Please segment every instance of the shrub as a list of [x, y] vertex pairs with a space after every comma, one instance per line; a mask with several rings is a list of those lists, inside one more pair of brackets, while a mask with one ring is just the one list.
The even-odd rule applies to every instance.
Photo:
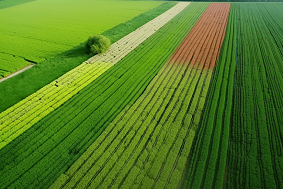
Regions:
[[88, 53], [96, 54], [103, 53], [107, 50], [109, 49], [110, 45], [110, 40], [104, 36], [100, 35], [91, 35], [87, 41], [86, 46]]

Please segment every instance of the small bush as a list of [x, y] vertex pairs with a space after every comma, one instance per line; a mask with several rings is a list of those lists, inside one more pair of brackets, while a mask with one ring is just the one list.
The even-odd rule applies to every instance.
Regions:
[[96, 54], [103, 53], [108, 50], [111, 44], [110, 45], [110, 40], [104, 36], [100, 35], [91, 35], [87, 41], [86, 46], [88, 53]]

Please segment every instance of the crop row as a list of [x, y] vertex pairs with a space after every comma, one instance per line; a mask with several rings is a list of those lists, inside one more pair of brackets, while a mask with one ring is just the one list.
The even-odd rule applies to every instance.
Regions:
[[[236, 69], [235, 85], [233, 103], [232, 119], [231, 123], [228, 155], [227, 174], [227, 187], [236, 186], [254, 188], [282, 188], [283, 168], [282, 150], [283, 120], [282, 116], [283, 112], [282, 106], [283, 102], [283, 76], [280, 68], [283, 64], [283, 57], [271, 32], [280, 29], [279, 25], [273, 24], [274, 29], [271, 29], [267, 21], [271, 19], [271, 12], [274, 10], [267, 5], [263, 6], [260, 4], [236, 4], [232, 7], [237, 11], [237, 19], [238, 59]], [[264, 17], [270, 17], [266, 20]]]
[[82, 89], [98, 77], [113, 65], [109, 63], [95, 63], [91, 65], [84, 63], [83, 64], [72, 70], [56, 80], [41, 89], [7, 110], [0, 114], [0, 149], [8, 144], [17, 137], [28, 129], [37, 122], [54, 110], [60, 106], [74, 95], [78, 93]]
[[[188, 5], [190, 3], [178, 3], [178, 4], [153, 20], [118, 41], [112, 45], [111, 49], [102, 55], [95, 56], [91, 59], [94, 64], [91, 65], [84, 63], [57, 79], [12, 107], [0, 114], [0, 149], [6, 145], [45, 116], [61, 105], [98, 77], [113, 65], [119, 61], [139, 45], [138, 43], [133, 44], [133, 42], [139, 41], [140, 43], [150, 36]], [[121, 50], [120, 44], [123, 44], [123, 50]], [[154, 25], [156, 26], [150, 29], [148, 29]], [[105, 57], [109, 57], [106, 60]], [[110, 61], [106, 63], [105, 61]]]
[[[147, 40], [126, 56], [117, 64], [109, 69], [102, 75], [79, 92], [79, 94], [74, 96], [55, 110], [50, 113], [19, 136], [10, 143], [0, 150], [0, 161], [3, 162], [0, 166], [0, 172], [1, 188], [10, 187], [33, 187], [44, 188], [48, 186], [60, 176], [94, 141], [125, 106], [132, 103], [138, 98], [145, 88], [171, 55], [176, 48], [171, 44], [178, 45], [184, 38], [189, 29], [186, 22], [191, 19], [183, 15], [189, 14], [192, 16], [193, 12], [182, 11]], [[196, 6], [192, 6], [192, 10], [196, 10]], [[186, 10], [191, 10], [189, 6]]]
[[[282, 10], [283, 6], [282, 4], [273, 4], [271, 3], [267, 5], [262, 3], [260, 4], [256, 5], [260, 7], [259, 12], [264, 15], [268, 12], [269, 15], [267, 16], [262, 17], [277, 46], [278, 50], [281, 52], [281, 56], [283, 56], [283, 32], [282, 34], [283, 28], [283, 15], [280, 10]], [[283, 65], [279, 64], [278, 66], [279, 66], [281, 74], [283, 74]], [[278, 53], [277, 51], [274, 53]]]
[[[221, 11], [225, 10], [227, 17], [229, 10], [229, 6], [216, 4], [211, 4], [204, 14], [206, 16], [199, 19], [206, 22], [198, 22], [175, 52], [168, 62], [164, 65], [148, 86], [143, 94], [131, 106], [127, 106], [121, 112], [110, 124], [106, 129], [78, 160], [70, 167], [66, 173], [60, 176], [51, 188], [84, 188], [88, 187], [93, 188], [100, 187], [107, 188], [165, 188], [176, 188], [179, 186], [193, 139], [200, 117], [212, 74], [212, 70], [203, 69], [205, 64], [197, 61], [192, 67], [185, 64], [190, 61], [196, 56], [202, 56], [201, 52], [213, 45], [215, 46], [206, 55], [203, 59], [211, 56], [216, 48], [216, 41], [224, 35], [221, 31], [216, 29], [220, 23], [225, 24], [225, 16], [221, 15]], [[192, 17], [187, 24], [192, 28], [197, 19], [202, 15], [209, 3], [205, 4], [191, 4], [188, 8], [188, 17]], [[187, 56], [192, 50], [195, 55], [192, 57]], [[188, 37], [194, 29], [195, 35]], [[207, 19], [208, 14], [214, 15]], [[179, 59], [182, 61], [175, 61], [172, 59]], [[220, 14], [216, 11], [220, 9]], [[198, 47], [202, 50], [198, 52]]]
[[229, 127], [231, 115], [234, 79], [236, 50], [235, 15], [235, 11], [231, 10], [224, 41], [222, 47], [221, 54], [215, 68], [213, 77], [210, 85], [209, 92], [199, 127], [190, 156], [187, 176], [185, 184], [185, 188], [199, 188], [203, 187], [212, 188], [221, 188], [223, 183], [223, 177], [226, 164], [229, 133]]
[[[211, 11], [206, 11], [203, 15], [198, 21], [200, 25], [204, 23], [208, 24], [211, 28], [209, 29], [219, 30], [219, 38], [213, 41], [215, 33], [207, 30], [199, 31], [197, 24], [190, 33], [179, 47], [180, 48], [184, 48], [186, 45], [187, 51], [176, 51], [170, 59], [172, 62], [177, 63], [185, 61], [185, 65], [190, 63], [190, 67], [193, 68], [195, 63], [200, 63], [200, 67], [206, 69], [213, 69], [216, 61], [218, 57], [220, 50], [225, 34], [226, 25], [229, 13], [225, 11], [225, 8], [221, 7], [220, 4], [211, 4], [211, 10], [212, 7], [218, 11], [223, 11], [221, 17], [219, 15], [214, 19], [219, 19], [225, 23], [221, 23], [218, 29], [211, 23], [207, 23], [206, 18], [212, 19], [217, 13]], [[202, 45], [197, 47], [196, 52], [200, 55], [196, 56], [195, 54], [194, 48], [190, 43], [194, 41], [194, 43], [199, 42], [193, 40], [199, 35], [199, 32], [201, 32], [203, 36], [210, 36], [209, 41], [205, 41], [205, 38], [202, 39], [200, 44], [208, 43], [215, 47], [211, 53], [210, 48], [201, 49]], [[183, 55], [188, 52], [190, 52], [184, 58], [188, 60], [183, 60]], [[212, 20], [216, 22], [219, 20]]]

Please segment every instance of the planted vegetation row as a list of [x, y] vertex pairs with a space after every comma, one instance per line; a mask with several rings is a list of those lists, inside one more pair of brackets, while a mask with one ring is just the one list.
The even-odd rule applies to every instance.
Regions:
[[231, 9], [224, 41], [222, 47], [220, 56], [215, 67], [206, 101], [200, 123], [189, 158], [187, 167], [188, 171], [186, 174], [187, 177], [183, 188], [222, 188], [227, 159], [227, 153], [229, 137], [229, 129], [232, 107], [233, 91], [235, 67], [236, 51], [236, 17], [235, 10]]
[[97, 78], [114, 64], [108, 63], [95, 63], [90, 65], [83, 62], [83, 64], [72, 70], [56, 80], [49, 84], [44, 87], [20, 102], [0, 114], [0, 149], [4, 147], [21, 134], [27, 130], [33, 125], [54, 110], [59, 107], [74, 95], [78, 93], [82, 89]]
[[236, 70], [232, 117], [230, 131], [228, 154], [227, 173], [227, 189], [236, 186], [240, 188], [283, 188], [283, 160], [282, 156], [283, 146], [283, 131], [282, 127], [283, 123], [283, 111], [282, 107], [283, 101], [283, 78], [282, 71], [283, 59], [275, 39], [272, 35], [273, 31], [280, 30], [281, 26], [274, 24], [270, 25], [268, 22], [272, 17], [273, 5], [264, 4], [234, 4], [233, 9], [237, 11], [237, 27], [238, 55]]
[[[109, 188], [176, 188], [180, 187], [186, 162], [203, 107], [209, 85], [212, 69], [207, 69], [214, 66], [212, 55], [220, 49], [222, 39], [225, 34], [226, 23], [228, 17], [230, 4], [212, 4], [207, 8], [208, 4], [198, 4], [194, 3], [184, 10], [183, 16], [178, 19], [182, 25], [185, 20], [185, 25], [178, 35], [190, 32], [180, 45], [176, 42], [173, 46], [179, 46], [175, 52], [150, 83], [140, 98], [130, 106], [126, 106], [97, 139], [75, 163], [70, 167], [66, 173], [60, 176], [51, 188], [94, 188], [98, 187]], [[202, 14], [202, 16], [194, 27], [194, 24]]]
[[[259, 6], [259, 11], [264, 15], [268, 12], [269, 15], [268, 16], [263, 16], [264, 21], [276, 44], [283, 57], [283, 33], [282, 35], [283, 27], [283, 16], [282, 12], [283, 4], [279, 3], [273, 3], [265, 4], [261, 3], [256, 5]], [[282, 68], [282, 66], [280, 69], [280, 70], [283, 75]]]
[[151, 35], [154, 33], [188, 5], [190, 3], [180, 3], [175, 6], [135, 31], [126, 36], [114, 43], [109, 51], [101, 55], [95, 56], [88, 61], [94, 64], [88, 64], [84, 63], [67, 73], [15, 105], [0, 114], [0, 149], [2, 148], [45, 116], [60, 106], [78, 92], [93, 81], [113, 65], [119, 61], [128, 54]]
[[94, 141], [125, 106], [134, 102], [168, 59], [184, 38], [189, 29], [187, 21], [194, 17], [193, 13], [198, 11], [198, 3], [190, 8], [190, 6], [175, 17], [169, 22], [130, 53], [117, 64], [109, 69], [92, 83], [87, 86], [57, 109], [46, 116], [3, 148], [0, 151], [0, 172], [1, 188], [12, 187], [18, 188], [29, 187], [46, 188], [58, 178]]

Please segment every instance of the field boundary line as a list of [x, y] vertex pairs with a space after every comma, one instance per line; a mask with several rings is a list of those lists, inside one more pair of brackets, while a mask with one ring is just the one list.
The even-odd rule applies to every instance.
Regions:
[[29, 69], [35, 65], [36, 64], [31, 64], [27, 66], [11, 74], [0, 79], [0, 83], [6, 80], [19, 74]]

